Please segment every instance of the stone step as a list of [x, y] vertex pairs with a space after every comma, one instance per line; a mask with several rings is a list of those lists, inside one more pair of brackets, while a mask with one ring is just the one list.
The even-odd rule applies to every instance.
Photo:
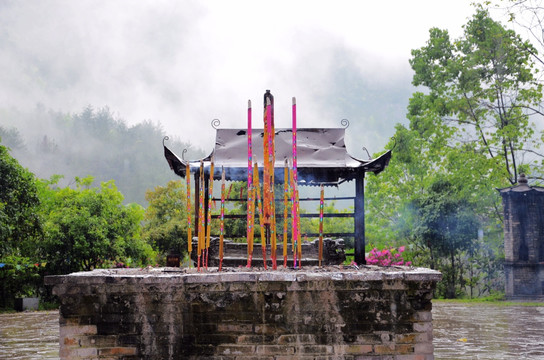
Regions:
[[[224, 240], [223, 245], [223, 253], [224, 255], [223, 266], [234, 267], [243, 266], [247, 264], [247, 243], [236, 243], [230, 240]], [[322, 265], [337, 265], [342, 264], [345, 260], [344, 243], [344, 239], [332, 239], [328, 238], [323, 240], [323, 256]], [[302, 248], [301, 253], [303, 257], [302, 264], [313, 266], [319, 264], [318, 255], [319, 242], [317, 239], [313, 241], [304, 241], [301, 245]], [[218, 257], [219, 251], [219, 238], [211, 238], [208, 253], [208, 266], [219, 266], [219, 261]], [[261, 244], [254, 243], [252, 264], [263, 264]], [[278, 242], [276, 251], [277, 257], [277, 265], [283, 265], [283, 244]], [[293, 267], [293, 258], [292, 247], [289, 243], [288, 250], [288, 266]], [[271, 249], [269, 244], [266, 248], [267, 265], [271, 266]], [[197, 250], [191, 253], [192, 260], [197, 264]], [[193, 238], [193, 249], [197, 249], [197, 238]]]
[[[247, 257], [227, 257], [223, 256], [223, 266], [232, 267], [247, 266]], [[302, 266], [319, 266], [319, 260], [311, 258], [302, 258]], [[252, 257], [252, 266], [263, 266], [263, 257]], [[280, 259], [279, 255], [276, 262], [278, 267], [283, 266], [283, 255]], [[293, 267], [293, 258], [288, 256], [287, 263], [287, 267]], [[272, 259], [269, 257], [267, 257], [267, 266], [272, 267]], [[218, 258], [213, 260], [218, 261]]]

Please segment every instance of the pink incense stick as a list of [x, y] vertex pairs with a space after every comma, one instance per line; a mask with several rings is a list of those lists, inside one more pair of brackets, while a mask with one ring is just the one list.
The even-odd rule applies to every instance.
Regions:
[[[292, 157], [293, 165], [292, 163], [293, 175], [293, 209], [292, 213], [293, 219], [292, 218], [293, 228], [293, 240], [295, 244], [295, 249], [299, 250], [298, 249], [298, 216], [296, 204], [296, 192], [298, 182], [297, 167], [297, 153], [296, 114], [296, 99], [294, 96], [292, 99]], [[295, 251], [294, 265], [295, 269], [297, 265], [296, 260], [297, 256]]]
[[254, 201], [252, 196], [253, 192], [252, 190], [253, 186], [253, 170], [252, 147], [252, 113], [251, 100], [248, 100], [248, 114], [247, 137], [248, 166], [248, 170], [247, 177], [248, 175], [247, 186], [247, 195], [248, 199], [247, 206], [247, 235], [248, 257], [247, 267], [251, 267], [252, 256], [253, 248], [252, 240], [253, 236], [253, 209]]
[[191, 177], [190, 170], [190, 166], [188, 162], [186, 165], [186, 190], [187, 196], [186, 194], [187, 217], [187, 228], [188, 248], [189, 258], [191, 257], [192, 247], [192, 234], [191, 211], [191, 192], [190, 175]]
[[221, 185], [221, 196], [220, 219], [220, 229], [219, 252], [219, 271], [223, 270], [222, 269], [223, 255], [224, 248], [223, 250], [224, 232], [224, 218], [225, 196], [225, 171], [223, 167], [222, 166]]

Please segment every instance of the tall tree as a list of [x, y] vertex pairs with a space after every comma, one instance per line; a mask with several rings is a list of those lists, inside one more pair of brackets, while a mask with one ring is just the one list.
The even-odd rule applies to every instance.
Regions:
[[[531, 109], [542, 100], [542, 88], [536, 79], [531, 45], [490, 17], [481, 7], [464, 27], [464, 34], [460, 39], [451, 40], [447, 31], [433, 28], [425, 46], [412, 51], [411, 67], [414, 71], [413, 84], [423, 88], [411, 97], [407, 114], [409, 126], [397, 125], [395, 135], [386, 147], [394, 149], [392, 160], [385, 174], [379, 178], [369, 177], [367, 183], [369, 226], [379, 236], [395, 241], [411, 242], [419, 255], [415, 261], [424, 261], [427, 266], [433, 263], [443, 270], [458, 266], [461, 259], [471, 259], [476, 245], [482, 245], [474, 233], [474, 226], [479, 225], [484, 231], [484, 239], [498, 254], [502, 251], [499, 247], [501, 210], [495, 188], [515, 184], [520, 173], [527, 172], [534, 178], [542, 177], [544, 168], [539, 150], [543, 136], [531, 121]], [[457, 233], [461, 242], [451, 241], [451, 229], [466, 226], [471, 227], [470, 238], [462, 238], [465, 232]], [[449, 276], [450, 285], [444, 294], [451, 297], [458, 282], [454, 283]], [[438, 224], [449, 224], [446, 230]], [[460, 218], [467, 220], [458, 224]]]
[[35, 254], [35, 248], [31, 245], [41, 231], [41, 225], [37, 211], [39, 204], [39, 199], [37, 193], [36, 181], [33, 174], [21, 166], [16, 159], [11, 156], [8, 149], [4, 146], [0, 145], [0, 257], [14, 253], [17, 255], [25, 254], [24, 255], [32, 258]]
[[426, 87], [428, 92], [416, 92], [410, 100], [409, 111], [410, 126], [428, 139], [430, 149], [436, 148], [439, 156], [444, 146], [461, 151], [459, 155], [469, 154], [467, 160], [476, 159], [487, 171], [475, 175], [487, 181], [499, 180], [494, 184], [515, 184], [520, 172], [528, 172], [534, 177], [542, 177], [543, 154], [538, 151], [542, 142], [543, 132], [537, 133], [535, 126], [531, 123], [528, 110], [538, 105], [542, 98], [542, 85], [537, 82], [531, 53], [537, 52], [530, 43], [521, 39], [514, 31], [505, 29], [501, 24], [493, 20], [485, 10], [479, 8], [472, 19], [465, 25], [463, 38], [451, 42], [447, 31], [434, 28], [430, 30], [430, 38], [426, 46], [412, 51], [411, 65], [414, 71], [413, 85]]

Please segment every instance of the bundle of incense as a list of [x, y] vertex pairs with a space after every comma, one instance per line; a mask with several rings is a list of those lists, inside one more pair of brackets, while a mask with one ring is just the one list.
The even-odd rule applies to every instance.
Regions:
[[253, 252], [253, 243], [254, 231], [253, 227], [254, 221], [254, 210], [253, 187], [253, 172], [252, 139], [252, 115], [251, 100], [248, 100], [248, 112], [247, 141], [248, 163], [248, 170], [247, 177], [248, 175], [247, 186], [247, 236], [248, 258], [247, 267], [251, 267], [252, 256]]
[[[292, 147], [293, 167], [293, 194], [294, 192], [293, 206], [295, 210], [293, 212], [293, 235], [297, 250], [299, 262], [300, 264], [301, 257], [301, 253], [300, 255], [301, 248], [299, 231], [300, 227], [299, 227], [298, 186], [297, 161], [297, 137], [296, 114], [296, 99], [294, 96], [292, 99]], [[296, 266], [296, 253], [295, 255], [295, 268]]]
[[262, 248], [263, 258], [264, 264], [264, 268], [267, 269], [266, 256], [266, 248], [265, 229], [264, 225], [263, 216], [262, 201], [260, 193], [259, 176], [257, 163], [255, 161], [254, 168], [253, 178], [254, 188], [255, 193], [256, 191], [256, 196], [258, 205], [257, 207], [258, 211], [260, 228]]
[[272, 218], [270, 227], [271, 231], [271, 247], [273, 267], [274, 270], [277, 269], [277, 257], [276, 253], [277, 247], [277, 239], [276, 222], [277, 222], [275, 210], [275, 193], [274, 189], [275, 179], [275, 135], [274, 112], [274, 99], [272, 95], [270, 95], [269, 99], [271, 103], [270, 122], [271, 131], [270, 132], [269, 137], [271, 145], [271, 151], [269, 150], [270, 158], [270, 192], [271, 210]]
[[222, 267], [223, 255], [224, 225], [224, 216], [225, 194], [225, 172], [223, 167], [222, 166], [221, 185], [221, 196], [220, 219], [220, 228], [219, 251], [219, 271], [221, 271]]
[[191, 209], [191, 196], [190, 173], [190, 167], [189, 163], [187, 163], [186, 168], [186, 189], [187, 195], [186, 199], [187, 213], [187, 224], [188, 250], [189, 258], [190, 258], [192, 250], [192, 232]]
[[297, 208], [297, 241], [298, 249], [297, 247], [298, 262], [298, 266], [302, 268], [302, 234], [301, 227], [302, 225], [300, 221], [300, 203], [298, 195], [298, 185], [299, 184], [295, 183], [295, 204]]
[[318, 252], [319, 266], [322, 266], [323, 248], [323, 224], [324, 202], [324, 187], [325, 186], [321, 185], [320, 200], [319, 224], [319, 243]]
[[198, 271], [200, 271], [201, 257], [204, 246], [205, 232], [204, 234], [205, 229], [204, 208], [204, 190], [203, 186], [204, 182], [203, 161], [200, 162], [199, 185], [199, 202], [198, 225], [198, 245], [197, 249], [198, 261], [198, 266], [197, 264]]
[[274, 136], [275, 132], [273, 120], [273, 107], [271, 94], [268, 91], [265, 96], [266, 104], [266, 119], [265, 124], [267, 129], [265, 139], [267, 143], [267, 154], [264, 155], [267, 159], [265, 165], [267, 170], [263, 180], [263, 196], [265, 203], [265, 224], [268, 224], [271, 246], [271, 253], [273, 270], [277, 268], [276, 257], [276, 236], [275, 225], [276, 227], [275, 214], [274, 185], [274, 165], [275, 159]]
[[288, 247], [287, 241], [288, 233], [287, 235], [288, 227], [288, 209], [289, 187], [289, 177], [288, 162], [285, 158], [284, 171], [284, 207], [283, 220], [284, 218], [283, 227], [283, 248], [284, 268], [288, 267], [287, 266], [287, 245]]
[[267, 97], [267, 94], [265, 94], [264, 101], [264, 112], [263, 119], [264, 123], [263, 146], [263, 196], [263, 202], [264, 214], [263, 212], [265, 226], [270, 225], [269, 192], [269, 183], [270, 159], [271, 143], [269, 139], [270, 138], [271, 124], [271, 106], [270, 101]]
[[212, 207], [213, 191], [214, 163], [214, 159], [212, 156], [211, 161], [209, 179], [208, 206], [206, 234], [206, 242], [205, 246], [206, 250], [206, 260], [205, 264], [206, 270], [208, 267], [208, 256], [210, 243], [211, 229], [211, 219]]
[[298, 185], [295, 181], [295, 197], [296, 215], [297, 221], [296, 219], [297, 232], [296, 230], [297, 236], [297, 251], [299, 267], [302, 267], [302, 262], [301, 264], [302, 256], [301, 251], [302, 249], [301, 244], [302, 246], [301, 237], [301, 226], [299, 200], [299, 196]]

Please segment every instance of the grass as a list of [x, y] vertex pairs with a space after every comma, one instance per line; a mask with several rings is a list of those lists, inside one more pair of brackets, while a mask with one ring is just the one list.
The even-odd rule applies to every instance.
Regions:
[[494, 306], [515, 306], [538, 307], [544, 307], [544, 302], [537, 302], [515, 301], [505, 301], [505, 294], [494, 294], [489, 296], [469, 299], [470, 298], [452, 299], [433, 299], [433, 302], [439, 303], [463, 304], [468, 306], [475, 305], [482, 305], [482, 304]]

